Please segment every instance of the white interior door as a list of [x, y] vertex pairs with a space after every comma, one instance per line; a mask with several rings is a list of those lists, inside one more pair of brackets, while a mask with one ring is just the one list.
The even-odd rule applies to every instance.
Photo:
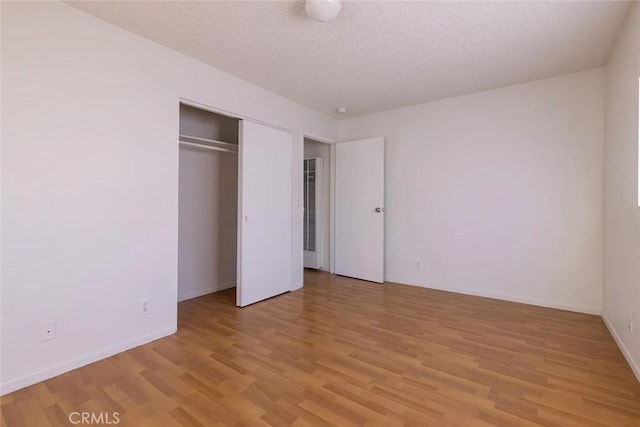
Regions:
[[336, 274], [382, 283], [384, 279], [384, 138], [378, 137], [368, 139], [339, 143], [335, 147], [335, 263], [334, 269]]
[[291, 258], [292, 166], [292, 135], [287, 132], [248, 121], [242, 120], [240, 124], [238, 216], [238, 261], [237, 284], [237, 305], [242, 307], [274, 296], [289, 291], [291, 287]]

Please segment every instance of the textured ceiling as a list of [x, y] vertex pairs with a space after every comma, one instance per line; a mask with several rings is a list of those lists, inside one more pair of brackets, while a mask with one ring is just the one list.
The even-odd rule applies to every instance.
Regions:
[[330, 23], [318, 23], [306, 18], [302, 1], [118, 2], [69, 2], [75, 7], [156, 42], [181, 52], [300, 103], [332, 115], [339, 105], [350, 109], [345, 118], [583, 70], [603, 65], [633, 2], [479, 2], [359, 1], [345, 2], [338, 20]]

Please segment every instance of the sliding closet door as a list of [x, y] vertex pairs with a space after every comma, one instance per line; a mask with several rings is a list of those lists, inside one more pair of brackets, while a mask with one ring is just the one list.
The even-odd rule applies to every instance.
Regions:
[[274, 296], [289, 291], [291, 286], [291, 247], [292, 137], [290, 133], [248, 121], [242, 120], [240, 124], [238, 219], [238, 262], [237, 285], [237, 305], [242, 307]]

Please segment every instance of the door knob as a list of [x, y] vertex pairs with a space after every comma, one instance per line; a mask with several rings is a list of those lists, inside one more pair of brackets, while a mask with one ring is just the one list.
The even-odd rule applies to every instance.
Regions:
[[375, 212], [379, 213], [384, 212], [384, 208], [378, 207], [376, 207], [375, 210]]

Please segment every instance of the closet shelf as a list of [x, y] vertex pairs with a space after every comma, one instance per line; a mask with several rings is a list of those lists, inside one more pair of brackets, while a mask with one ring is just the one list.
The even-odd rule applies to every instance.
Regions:
[[233, 153], [238, 153], [238, 144], [235, 144], [211, 139], [196, 137], [184, 135], [179, 135], [179, 141], [181, 144], [218, 151]]

